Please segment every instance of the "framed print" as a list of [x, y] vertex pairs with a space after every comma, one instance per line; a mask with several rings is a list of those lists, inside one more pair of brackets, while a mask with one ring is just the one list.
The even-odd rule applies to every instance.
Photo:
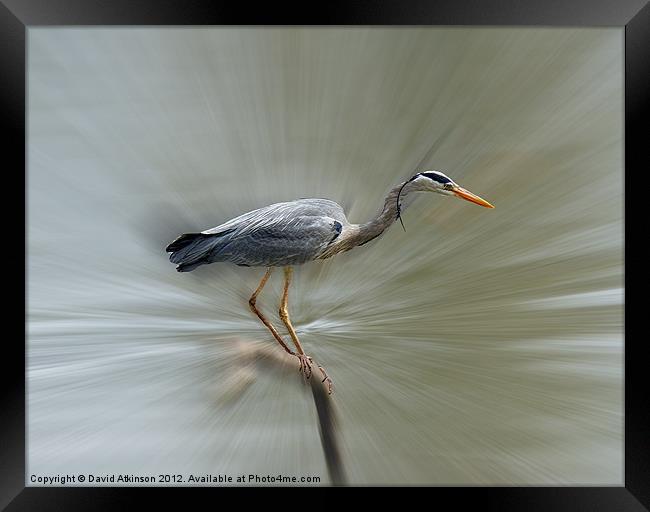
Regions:
[[146, 2], [3, 2], [3, 101], [7, 129], [7, 172], [24, 186], [23, 218], [24, 245], [7, 228], [8, 268], [23, 302], [23, 342], [12, 341], [6, 365], [3, 502], [9, 510], [46, 509], [62, 498], [71, 509], [96, 496], [113, 509], [132, 488], [319, 487], [426, 487], [460, 501], [476, 499], [496, 509], [641, 510], [648, 506], [647, 409], [640, 336], [632, 336], [629, 292], [642, 281], [628, 277], [638, 258], [628, 212], [644, 153], [650, 10], [642, 1], [553, 4], [506, 2], [484, 9], [467, 2], [355, 3], [326, 6], [318, 18], [305, 12], [249, 12], [231, 4]]

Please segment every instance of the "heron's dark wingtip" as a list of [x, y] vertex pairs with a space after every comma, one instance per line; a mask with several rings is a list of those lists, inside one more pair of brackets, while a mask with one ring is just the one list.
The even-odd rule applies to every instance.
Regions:
[[166, 252], [175, 252], [180, 250], [186, 247], [193, 242], [203, 235], [199, 233], [186, 233], [181, 235], [171, 242], [166, 248]]
[[208, 262], [204, 260], [197, 260], [199, 261], [194, 261], [190, 263], [183, 263], [179, 264], [176, 268], [177, 272], [188, 272], [192, 271], [199, 266], [200, 266]]

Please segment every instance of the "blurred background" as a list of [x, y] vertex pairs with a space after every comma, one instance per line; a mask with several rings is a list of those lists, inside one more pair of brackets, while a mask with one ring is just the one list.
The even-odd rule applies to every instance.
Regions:
[[[389, 189], [418, 170], [438, 169], [496, 206], [493, 211], [440, 195], [419, 195], [403, 216], [407, 232], [395, 224], [382, 238], [331, 259], [296, 268], [289, 309], [303, 345], [332, 376], [344, 467], [351, 484], [623, 484], [623, 29], [467, 28], [151, 28], [30, 28], [28, 35], [28, 362], [28, 475], [68, 473], [316, 475], [329, 484], [313, 402], [295, 366], [268, 364], [267, 352], [281, 348], [248, 309], [247, 301], [264, 271], [218, 263], [179, 275], [163, 250], [180, 233], [208, 229], [250, 209], [303, 197], [327, 197], [343, 205], [351, 222], [363, 222], [376, 213]], [[257, 302], [276, 323], [282, 276], [275, 274]]]

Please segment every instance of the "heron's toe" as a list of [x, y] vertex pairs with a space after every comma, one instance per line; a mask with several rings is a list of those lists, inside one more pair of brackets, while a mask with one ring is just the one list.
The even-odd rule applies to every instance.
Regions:
[[331, 396], [333, 385], [333, 383], [331, 379], [328, 375], [323, 367], [319, 365], [318, 367], [321, 372], [323, 376], [322, 383], [326, 383], [328, 387], [328, 392]]
[[300, 362], [300, 366], [299, 371], [304, 373], [306, 378], [309, 379], [312, 373], [312, 358], [304, 354], [298, 354], [297, 356]]

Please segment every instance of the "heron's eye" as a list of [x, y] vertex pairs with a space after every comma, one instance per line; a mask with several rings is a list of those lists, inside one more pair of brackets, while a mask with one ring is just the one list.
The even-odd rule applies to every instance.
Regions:
[[453, 184], [451, 183], [447, 183], [443, 185], [443, 188], [447, 190], [452, 190], [453, 186]]

